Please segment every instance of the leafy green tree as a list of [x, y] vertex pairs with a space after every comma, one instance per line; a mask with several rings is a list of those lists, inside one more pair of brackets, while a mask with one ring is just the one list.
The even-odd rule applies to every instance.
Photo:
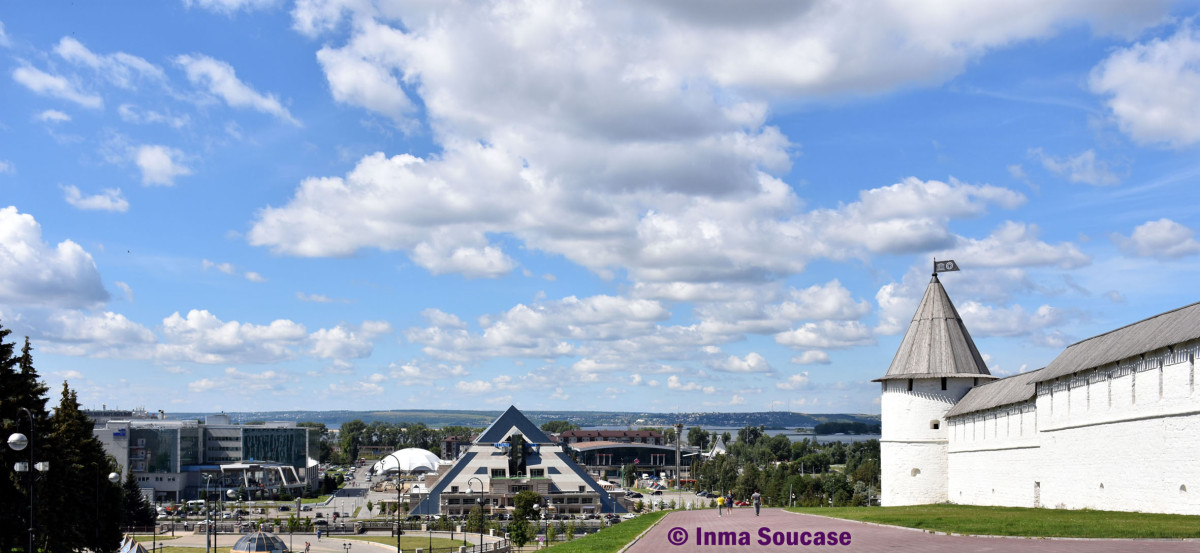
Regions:
[[471, 533], [479, 533], [485, 531], [487, 521], [481, 506], [477, 505], [472, 508], [467, 518], [464, 530]]
[[530, 520], [538, 516], [537, 512], [532, 506], [541, 503], [542, 497], [535, 492], [528, 490], [516, 493], [513, 499], [514, 505], [514, 518]]
[[687, 442], [689, 446], [696, 447], [703, 449], [707, 449], [710, 444], [711, 438], [711, 434], [699, 426], [695, 426], [688, 429], [687, 435]]
[[572, 430], [581, 430], [580, 426], [565, 420], [552, 420], [544, 423], [540, 426], [541, 430], [548, 433], [558, 434]]
[[528, 520], [522, 517], [517, 517], [509, 524], [508, 529], [509, 536], [512, 542], [519, 548], [534, 540], [534, 529]]
[[339, 437], [341, 450], [346, 460], [352, 462], [358, 459], [359, 447], [363, 441], [363, 434], [367, 429], [367, 425], [361, 420], [356, 419], [342, 424], [339, 433]]
[[558, 533], [557, 530], [556, 525], [551, 524], [546, 527], [545, 534], [547, 545], [553, 545], [556, 541]]
[[623, 479], [622, 483], [624, 487], [629, 488], [634, 486], [637, 478], [637, 466], [631, 463], [622, 467], [622, 477]]

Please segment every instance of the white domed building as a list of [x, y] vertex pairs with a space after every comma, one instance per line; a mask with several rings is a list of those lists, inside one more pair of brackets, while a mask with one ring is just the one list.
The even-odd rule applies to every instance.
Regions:
[[371, 473], [389, 475], [398, 473], [407, 474], [418, 474], [428, 472], [436, 472], [441, 461], [437, 456], [428, 450], [417, 448], [406, 448], [387, 455], [372, 466]]

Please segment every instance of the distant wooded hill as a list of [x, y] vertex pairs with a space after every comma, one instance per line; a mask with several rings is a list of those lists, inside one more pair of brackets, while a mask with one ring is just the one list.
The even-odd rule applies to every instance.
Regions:
[[[770, 428], [816, 427], [826, 423], [857, 423], [879, 426], [880, 415], [860, 414], [809, 414], [789, 412], [677, 413], [600, 412], [596, 411], [522, 411], [530, 420], [538, 425], [551, 420], [565, 420], [583, 427], [604, 426], [621, 427], [670, 426], [676, 423], [692, 426], [741, 428], [747, 426], [764, 426]], [[360, 420], [368, 424], [372, 422], [402, 422], [423, 423], [431, 427], [453, 426], [486, 427], [503, 411], [407, 410], [385, 411], [283, 411], [261, 412], [227, 412], [234, 423], [257, 421], [309, 421], [323, 423], [330, 428], [339, 428], [345, 421]], [[168, 413], [168, 417], [174, 419], [200, 419], [213, 413]]]
[[838, 421], [836, 422], [827, 422], [816, 425], [814, 429], [815, 434], [827, 435], [830, 434], [879, 434], [881, 431], [881, 424], [870, 424], [858, 422], [846, 422]]

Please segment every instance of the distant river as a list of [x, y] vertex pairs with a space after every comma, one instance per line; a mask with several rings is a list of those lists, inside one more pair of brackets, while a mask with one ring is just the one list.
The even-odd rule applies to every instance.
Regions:
[[[820, 443], [828, 443], [838, 441], [845, 443], [873, 440], [878, 440], [881, 436], [877, 434], [847, 435], [842, 434], [828, 435], [800, 434], [791, 429], [781, 430], [773, 430], [769, 429], [764, 431], [768, 436], [785, 435], [794, 443], [806, 439], [814, 439]], [[703, 427], [706, 431], [720, 433], [729, 432], [735, 441], [740, 427]], [[586, 430], [628, 430], [627, 426], [591, 426], [582, 428]], [[684, 435], [686, 439], [686, 432], [689, 427], [685, 427]]]

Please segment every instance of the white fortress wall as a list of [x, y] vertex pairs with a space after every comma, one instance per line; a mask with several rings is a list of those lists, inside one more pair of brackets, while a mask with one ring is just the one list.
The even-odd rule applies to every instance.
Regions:
[[1035, 507], [1039, 501], [1037, 488], [1042, 477], [1039, 471], [1042, 464], [1033, 400], [954, 417], [950, 421], [950, 440], [948, 446], [948, 481], [949, 502], [978, 505]]
[[1048, 507], [1200, 514], [1200, 462], [1196, 462], [1200, 451], [1200, 396], [1195, 389], [1195, 342], [1161, 350], [1039, 385], [1036, 398], [1038, 431], [1041, 447], [1041, 505]]

